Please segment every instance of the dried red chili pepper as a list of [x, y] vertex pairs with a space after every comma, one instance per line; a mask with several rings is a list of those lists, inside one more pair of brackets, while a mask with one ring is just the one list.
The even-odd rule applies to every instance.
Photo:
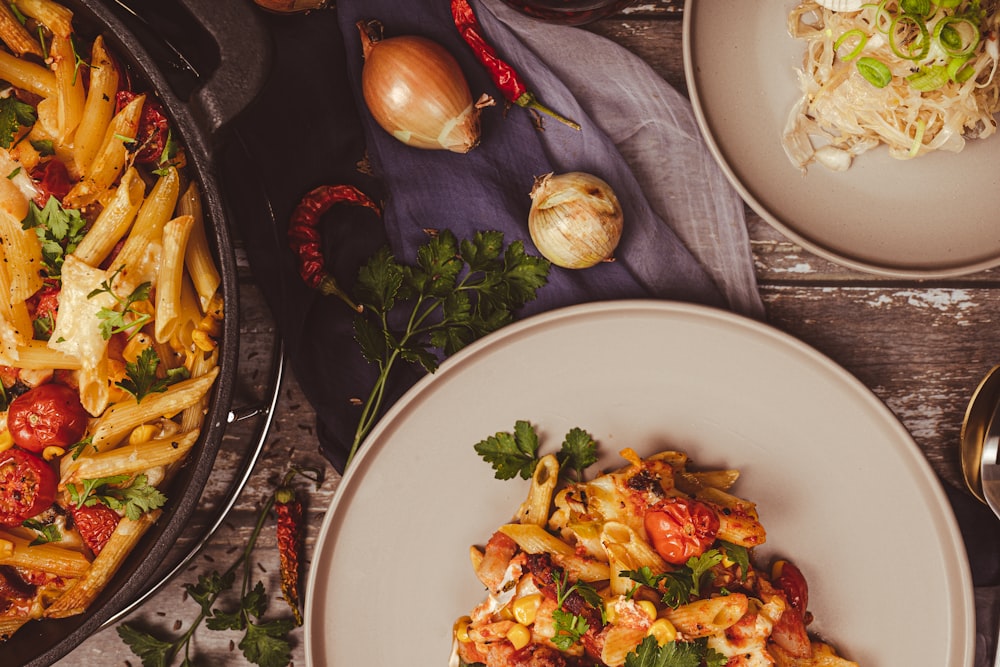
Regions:
[[380, 215], [380, 207], [356, 187], [348, 185], [324, 185], [313, 189], [303, 197], [292, 213], [288, 233], [290, 246], [296, 256], [300, 276], [307, 285], [318, 290], [325, 295], [336, 295], [356, 311], [362, 311], [339, 286], [331, 274], [325, 270], [325, 262], [322, 252], [318, 224], [321, 216], [335, 204], [342, 203], [368, 207]]
[[535, 110], [548, 115], [577, 130], [581, 129], [579, 124], [565, 117], [542, 104], [534, 93], [528, 90], [526, 85], [514, 69], [497, 55], [496, 50], [484, 38], [479, 22], [467, 0], [451, 0], [452, 16], [459, 33], [491, 75], [495, 84], [507, 100], [519, 106]]
[[289, 484], [290, 478], [295, 473], [288, 473], [281, 487], [276, 490], [274, 507], [277, 517], [276, 533], [280, 565], [280, 583], [283, 596], [293, 613], [297, 625], [302, 625], [303, 621], [300, 609], [299, 582], [300, 577], [299, 566], [299, 556], [302, 544], [301, 528], [302, 520], [302, 505], [294, 490]]

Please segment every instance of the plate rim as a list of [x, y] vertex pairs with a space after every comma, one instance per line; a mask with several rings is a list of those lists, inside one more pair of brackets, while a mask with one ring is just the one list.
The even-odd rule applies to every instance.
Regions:
[[554, 309], [519, 320], [469, 345], [443, 362], [434, 374], [425, 375], [391, 406], [365, 439], [352, 465], [342, 477], [326, 511], [315, 541], [306, 583], [304, 610], [304, 642], [306, 666], [326, 665], [326, 661], [314, 655], [316, 624], [311, 610], [318, 597], [316, 585], [320, 575], [319, 565], [323, 558], [333, 526], [340, 517], [340, 503], [355, 490], [355, 478], [363, 475], [365, 458], [376, 455], [382, 432], [392, 429], [395, 418], [433, 384], [453, 370], [460, 371], [472, 358], [488, 352], [493, 347], [511, 338], [565, 322], [613, 313], [620, 317], [630, 312], [659, 313], [666, 317], [685, 316], [720, 322], [766, 337], [817, 364], [867, 403], [885, 419], [885, 424], [907, 443], [905, 448], [933, 496], [934, 506], [941, 509], [944, 530], [958, 569], [955, 582], [961, 582], [961, 609], [952, 609], [960, 614], [966, 628], [964, 643], [959, 636], [954, 638], [965, 657], [964, 663], [955, 667], [973, 667], [976, 637], [974, 592], [970, 564], [956, 516], [939, 478], [908, 430], [883, 401], [856, 377], [829, 357], [803, 341], [765, 322], [714, 307], [691, 303], [650, 299], [625, 299], [579, 304]]
[[821, 258], [843, 267], [879, 276], [898, 278], [952, 278], [971, 274], [1000, 266], [1000, 253], [993, 257], [976, 261], [951, 263], [943, 262], [936, 268], [906, 268], [902, 266], [868, 261], [835, 251], [797, 230], [771, 212], [738, 178], [733, 167], [725, 157], [710, 127], [697, 83], [698, 78], [691, 49], [693, 24], [693, 18], [697, 5], [697, 0], [684, 0], [682, 23], [682, 48], [683, 68], [689, 96], [697, 124], [711, 154], [731, 184], [753, 211], [772, 227], [805, 249]]

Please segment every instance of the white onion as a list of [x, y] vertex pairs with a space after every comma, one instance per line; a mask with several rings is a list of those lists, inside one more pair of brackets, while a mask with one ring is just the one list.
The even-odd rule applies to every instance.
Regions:
[[541, 254], [554, 264], [564, 268], [577, 269], [588, 268], [611, 258], [622, 234], [623, 222], [622, 208], [611, 186], [600, 178], [584, 172], [570, 172], [558, 175], [550, 173], [537, 178], [531, 192], [532, 203], [528, 219], [529, 232], [534, 243]]

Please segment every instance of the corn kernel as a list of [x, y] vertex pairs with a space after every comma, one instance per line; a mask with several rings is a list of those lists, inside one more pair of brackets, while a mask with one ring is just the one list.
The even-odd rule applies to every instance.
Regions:
[[454, 633], [457, 640], [464, 643], [471, 641], [469, 635], [468, 630], [471, 618], [467, 616], [463, 616], [457, 620], [454, 626]]
[[61, 447], [55, 446], [48, 446], [44, 448], [42, 454], [42, 458], [47, 461], [50, 461], [56, 458], [60, 457], [65, 454], [65, 449]]
[[654, 603], [648, 600], [642, 600], [637, 603], [637, 605], [651, 620], [655, 620], [658, 614], [657, 609]]
[[659, 645], [662, 646], [677, 639], [677, 631], [673, 624], [666, 618], [658, 618], [652, 623], [647, 632], [647, 635], [654, 637]]
[[9, 431], [5, 430], [0, 433], [0, 453], [9, 449], [13, 446], [13, 441], [12, 436]]
[[512, 605], [513, 617], [519, 623], [525, 625], [531, 625], [535, 620], [542, 598], [541, 594], [536, 593], [521, 597], [514, 601]]
[[516, 650], [523, 648], [531, 642], [531, 632], [529, 628], [522, 624], [518, 623], [511, 627], [506, 634], [506, 638], [509, 640]]
[[772, 581], [777, 579], [781, 576], [784, 566], [787, 561], [780, 559], [774, 561], [772, 565], [771, 572], [771, 577]]
[[144, 424], [133, 429], [129, 436], [128, 441], [129, 445], [135, 445], [144, 443], [152, 440], [157, 430], [157, 427], [151, 424]]
[[617, 623], [618, 615], [616, 605], [618, 597], [604, 601], [604, 615], [607, 623], [612, 624]]

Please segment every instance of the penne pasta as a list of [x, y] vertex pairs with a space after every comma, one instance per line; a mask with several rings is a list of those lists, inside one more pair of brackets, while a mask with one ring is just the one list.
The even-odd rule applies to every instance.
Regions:
[[174, 436], [133, 444], [129, 444], [107, 451], [79, 457], [76, 466], [72, 468], [69, 476], [60, 482], [64, 485], [81, 480], [140, 473], [153, 467], [169, 465], [183, 458], [197, 441], [199, 431], [193, 430]]
[[20, 58], [4, 51], [0, 50], [0, 78], [9, 82], [13, 85], [28, 91], [43, 98], [53, 97], [56, 93], [56, 77], [52, 71], [42, 66]]
[[115, 246], [125, 235], [131, 226], [144, 199], [145, 185], [135, 169], [130, 167], [124, 174], [109, 203], [103, 207], [88, 233], [75, 249], [72, 254], [81, 261], [92, 266], [99, 266], [109, 255]]
[[177, 206], [179, 214], [192, 215], [194, 222], [185, 257], [186, 266], [192, 282], [198, 295], [203, 313], [207, 313], [221, 283], [221, 278], [208, 243], [200, 193], [197, 183], [193, 181], [181, 196]]
[[41, 288], [43, 283], [40, 271], [42, 264], [41, 246], [35, 230], [22, 228], [21, 220], [0, 208], [0, 242], [3, 246], [5, 262], [9, 278], [9, 291], [5, 294], [13, 304], [24, 302]]
[[38, 21], [47, 27], [51, 32], [60, 37], [69, 37], [72, 33], [72, 22], [73, 14], [70, 9], [51, 0], [16, 0], [16, 5], [19, 11], [25, 15]]
[[728, 595], [697, 600], [664, 612], [664, 617], [672, 623], [678, 632], [691, 639], [715, 635], [736, 624], [748, 612], [749, 604], [747, 596], [738, 592]]
[[9, 49], [18, 56], [29, 54], [42, 58], [43, 54], [39, 44], [32, 35], [17, 18], [8, 4], [0, 4], [0, 38]]
[[56, 35], [51, 42], [50, 52], [56, 79], [56, 126], [54, 134], [61, 145], [69, 143], [82, 118], [85, 101], [85, 94], [83, 78], [79, 72], [74, 49], [69, 36], [60, 37]]
[[131, 289], [144, 281], [155, 281], [159, 262], [159, 250], [155, 261], [146, 261], [152, 247], [161, 248], [163, 227], [173, 216], [179, 194], [180, 181], [178, 171], [171, 167], [159, 177], [140, 208], [132, 229], [114, 263], [116, 267], [124, 267], [115, 285], [125, 289]]
[[97, 596], [121, 566], [124, 560], [138, 541], [160, 516], [161, 512], [159, 510], [143, 514], [138, 520], [122, 519], [104, 548], [79, 580], [46, 610], [45, 616], [51, 618], [61, 618], [82, 613]]
[[528, 497], [518, 510], [515, 520], [523, 524], [535, 524], [543, 527], [547, 522], [551, 503], [559, 475], [559, 465], [555, 456], [550, 454], [541, 458], [538, 463], [532, 476]]
[[182, 320], [181, 295], [183, 282], [184, 256], [193, 223], [193, 217], [189, 215], [182, 215], [165, 223], [162, 232], [162, 252], [156, 287], [156, 305], [155, 338], [160, 343], [168, 341]]
[[104, 46], [103, 38], [99, 36], [95, 39], [92, 49], [90, 70], [90, 85], [86, 97], [81, 119], [74, 137], [74, 167], [79, 174], [87, 173], [104, 139], [115, 109], [115, 98], [118, 86], [118, 74], [116, 66]]
[[61, 548], [55, 544], [41, 544], [30, 547], [30, 541], [0, 529], [0, 542], [5, 548], [0, 555], [0, 565], [5, 565], [26, 568], [30, 570], [44, 570], [61, 577], [76, 578], [85, 574], [90, 569], [90, 561], [79, 551]]

